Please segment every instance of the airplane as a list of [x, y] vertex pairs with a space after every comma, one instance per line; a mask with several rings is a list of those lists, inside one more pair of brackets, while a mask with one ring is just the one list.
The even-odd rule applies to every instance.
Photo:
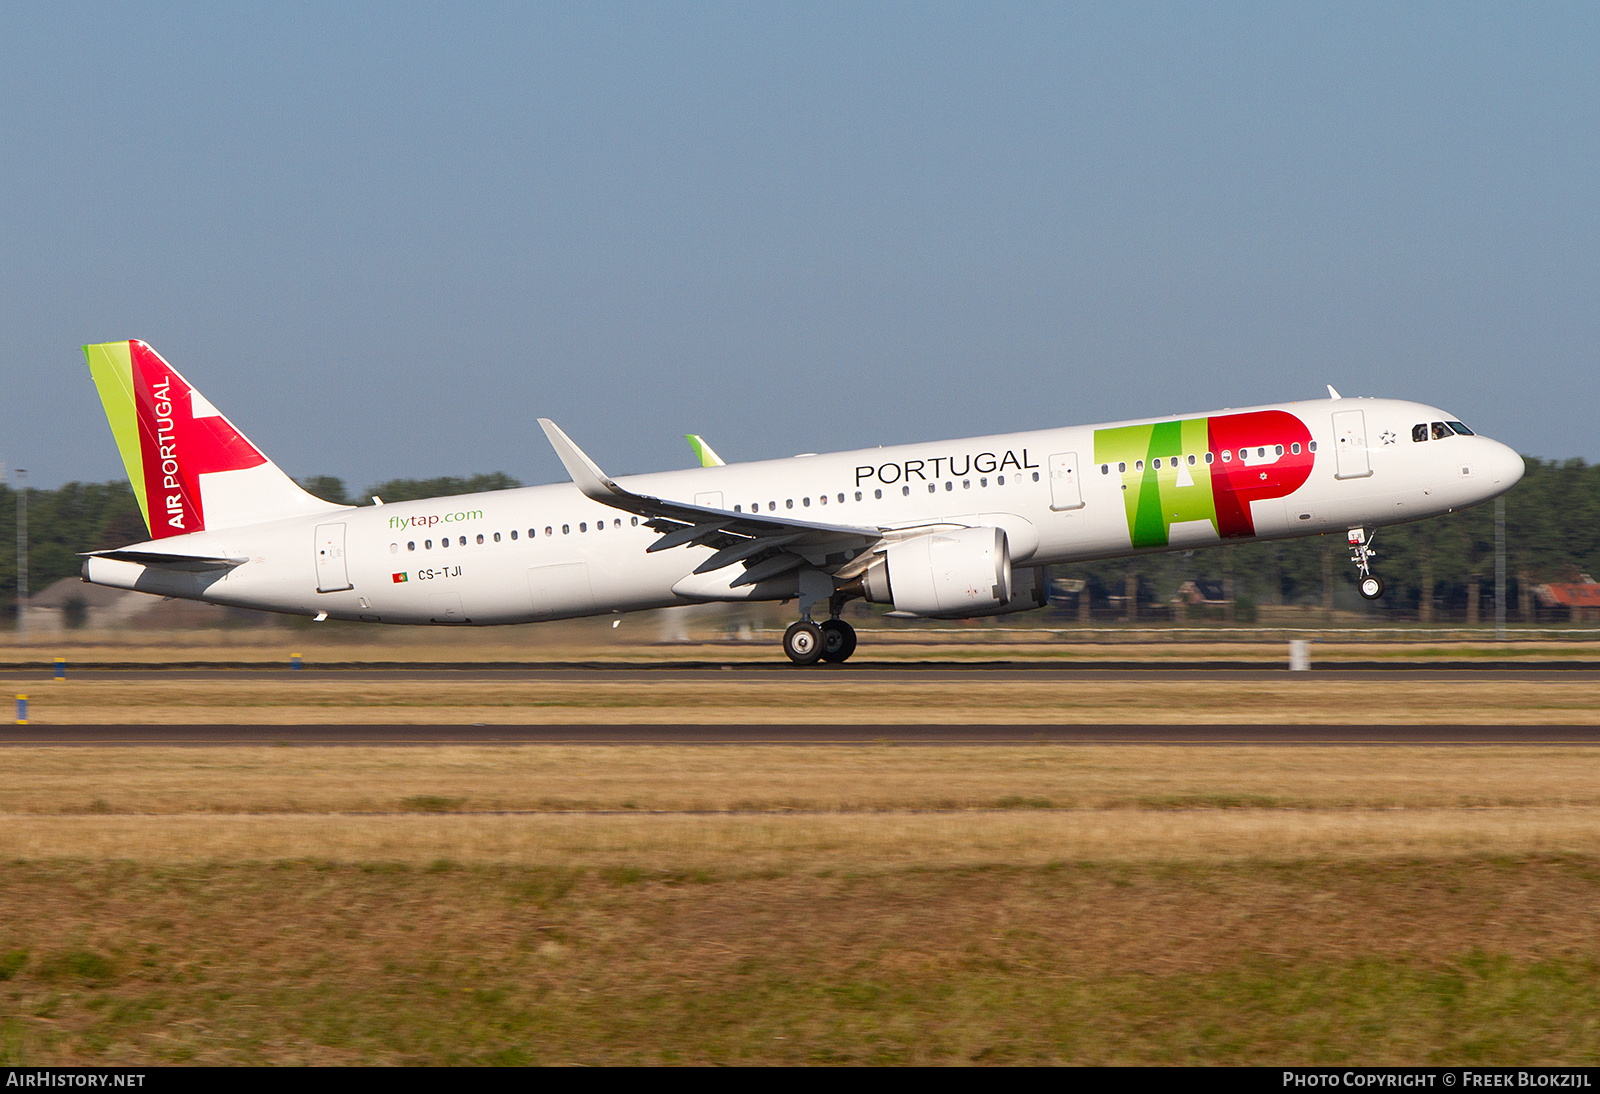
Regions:
[[85, 555], [84, 580], [117, 588], [324, 619], [445, 626], [513, 624], [713, 602], [795, 601], [798, 617], [781, 639], [784, 653], [797, 664], [846, 661], [856, 649], [856, 632], [840, 615], [852, 598], [889, 606], [896, 617], [958, 619], [1025, 611], [1047, 603], [1047, 566], [1236, 542], [1343, 533], [1365, 598], [1380, 598], [1384, 585], [1372, 569], [1375, 530], [1476, 505], [1508, 491], [1525, 472], [1521, 456], [1435, 407], [1408, 401], [1342, 397], [1329, 385], [1327, 399], [725, 465], [697, 435], [689, 435], [702, 466], [619, 478], [608, 476], [552, 420], [538, 420], [572, 482], [359, 508], [320, 500], [299, 487], [146, 343], [134, 339], [83, 347], [151, 539]]

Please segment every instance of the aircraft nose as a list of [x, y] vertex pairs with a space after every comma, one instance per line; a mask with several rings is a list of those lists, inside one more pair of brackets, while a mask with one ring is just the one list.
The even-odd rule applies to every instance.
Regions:
[[1525, 466], [1522, 458], [1512, 447], [1496, 441], [1488, 440], [1489, 449], [1484, 460], [1485, 468], [1492, 483], [1502, 491], [1514, 486], [1524, 476]]

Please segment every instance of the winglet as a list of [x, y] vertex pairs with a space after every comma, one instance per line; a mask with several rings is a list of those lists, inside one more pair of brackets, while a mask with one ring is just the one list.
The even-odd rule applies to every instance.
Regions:
[[585, 496], [593, 500], [604, 502], [613, 497], [623, 496], [627, 493], [608, 476], [550, 419], [539, 418], [539, 423], [574, 483]]
[[687, 434], [686, 438], [700, 463], [703, 467], [724, 466], [725, 462], [704, 440], [699, 434]]
[[1342, 397], [1332, 385], [1326, 385], [1330, 398], [1334, 400], [1340, 400]]

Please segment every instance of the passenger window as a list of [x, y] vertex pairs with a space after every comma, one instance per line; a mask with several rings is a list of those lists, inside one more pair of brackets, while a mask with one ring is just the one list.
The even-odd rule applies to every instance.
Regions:
[[856, 501], [859, 502], [863, 500], [863, 493], [860, 491], [856, 491], [854, 496]]
[[596, 530], [598, 531], [603, 530], [606, 526], [603, 519], [596, 522]]
[[[484, 535], [480, 533], [476, 537], [476, 543], [480, 545], [485, 544], [485, 539]], [[498, 536], [495, 537], [498, 539]]]
[[449, 537], [443, 537], [440, 542], [441, 549], [447, 549], [450, 545], [450, 541]]
[[826, 505], [828, 502], [828, 495], [819, 495], [818, 501], [820, 505]]
[[1317, 450], [1317, 442], [1313, 440], [1309, 444], [1308, 448], [1310, 452], [1315, 453]]
[[936, 492], [937, 487], [937, 483], [928, 483], [928, 491], [930, 494]]
[[432, 549], [433, 545], [433, 541], [430, 539], [425, 541], [424, 545], [425, 549]]
[[1208, 466], [1214, 462], [1214, 455], [1209, 451], [1204, 454], [1204, 461]]
[[[844, 493], [838, 493], [837, 499], [840, 504], [844, 504], [846, 499]], [[857, 500], [860, 500], [860, 496], [858, 492], [857, 496]]]
[[997, 476], [996, 483], [997, 481], [997, 486], [1001, 486], [1005, 485], [1005, 478], [1002, 474], [1001, 476]]
[[776, 511], [776, 501], [769, 501], [769, 506], [768, 504], [769, 511]]
[[[804, 497], [802, 500], [803, 507], [809, 507], [812, 500], [808, 497]], [[792, 508], [792, 503], [790, 507]]]
[[875, 489], [874, 494], [876, 500], [881, 500], [883, 495], [881, 489]]
[[545, 530], [545, 535], [548, 537], [553, 535], [553, 530], [552, 526], [547, 526]]
[[734, 508], [734, 513], [742, 513], [742, 505], [736, 504]]
[[1109, 464], [1102, 464], [1102, 475], [1108, 475], [1110, 471], [1110, 467]]
[[570, 525], [564, 524], [562, 528], [563, 535], [570, 534]]
[[[1137, 460], [1135, 463], [1135, 470], [1141, 473], [1144, 469], [1144, 460]], [[1003, 483], [1003, 477], [1000, 481]]]
[[1264, 447], [1259, 447], [1257, 451], [1257, 458], [1265, 458], [1266, 451]]
[[510, 533], [510, 537], [512, 541], [516, 541], [518, 538], [518, 534], [517, 530], [512, 530]]
[[1118, 467], [1119, 473], [1126, 473], [1127, 469], [1126, 462], [1119, 462]]
[[980, 488], [986, 488], [988, 484], [987, 477], [980, 477]]
[[586, 533], [587, 529], [587, 522], [580, 522], [579, 529], [581, 533]]
[[1280, 456], [1284, 454], [1284, 449], [1282, 445], [1275, 445], [1275, 455]]
[[464, 535], [459, 537], [459, 546], [463, 546], [463, 547], [467, 545], [467, 539]]
[[970, 480], [963, 480], [963, 489], [970, 489], [971, 485]]
[[786, 508], [792, 510], [794, 506], [793, 499], [786, 499]]
[[1231, 462], [1232, 457], [1230, 450], [1222, 450], [1221, 457], [1224, 463]]
[[416, 546], [415, 541], [408, 541], [407, 546], [407, 551], [416, 551]]
[[1152, 462], [1152, 468], [1159, 470], [1162, 466], [1162, 462], [1161, 458], [1155, 458]]
[[1450, 429], [1442, 422], [1433, 422], [1431, 428], [1431, 434], [1433, 439], [1443, 439], [1452, 435]]
[[399, 547], [398, 543], [391, 543], [391, 554], [398, 554]]
[[639, 522], [638, 517], [631, 517], [631, 522], [632, 526], [638, 526]]
[[1298, 442], [1291, 444], [1291, 454], [1299, 455], [1301, 451], [1301, 446]]
[[1032, 472], [1032, 481], [1036, 482], [1040, 481], [1040, 476], [1039, 472]]
[[909, 496], [910, 490], [908, 484], [907, 486], [903, 486], [902, 491], [903, 496]]
[[1197, 459], [1195, 455], [1191, 454], [1187, 456], [1187, 463], [1192, 467], [1196, 465]]

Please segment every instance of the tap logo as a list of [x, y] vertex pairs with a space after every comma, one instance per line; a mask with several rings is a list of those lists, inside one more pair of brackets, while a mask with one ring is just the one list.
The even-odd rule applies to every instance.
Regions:
[[1208, 521], [1220, 539], [1247, 538], [1256, 534], [1250, 506], [1253, 501], [1287, 497], [1307, 481], [1315, 461], [1315, 444], [1306, 425], [1291, 413], [1271, 410], [1094, 430], [1094, 458], [1105, 474], [1121, 475], [1131, 546], [1138, 548], [1168, 546], [1173, 523]]

